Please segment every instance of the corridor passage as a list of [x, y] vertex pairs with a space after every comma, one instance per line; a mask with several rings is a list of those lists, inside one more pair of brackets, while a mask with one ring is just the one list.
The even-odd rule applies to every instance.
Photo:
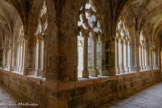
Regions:
[[140, 92], [138, 92], [138, 93], [131, 96], [124, 99], [118, 100], [111, 102], [108, 104], [106, 104], [99, 108], [162, 108], [162, 83], [159, 83], [155, 85], [143, 90]]
[[22, 102], [21, 99], [20, 99], [11, 92], [9, 91], [0, 84], [0, 108], [22, 108], [17, 106], [17, 102]]

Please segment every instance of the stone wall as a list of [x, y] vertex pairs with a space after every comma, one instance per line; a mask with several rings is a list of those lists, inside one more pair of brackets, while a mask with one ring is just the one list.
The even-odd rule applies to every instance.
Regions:
[[44, 79], [35, 78], [30, 76], [26, 76], [19, 74], [2, 70], [1, 69], [0, 75], [0, 79], [2, 83], [6, 86], [12, 91], [24, 99], [28, 101], [39, 103], [41, 108], [92, 108], [96, 107], [113, 100], [117, 98], [120, 98], [127, 95], [128, 94], [143, 88], [151, 84], [160, 80], [160, 72], [159, 70], [153, 71], [148, 71], [136, 73], [123, 74], [123, 75], [107, 77], [92, 78], [86, 79], [80, 79], [79, 81], [69, 82], [61, 82], [56, 83], [47, 81]]

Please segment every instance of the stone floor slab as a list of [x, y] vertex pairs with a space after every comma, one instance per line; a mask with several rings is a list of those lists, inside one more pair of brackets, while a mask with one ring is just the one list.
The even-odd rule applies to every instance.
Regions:
[[[104, 105], [98, 108], [162, 108], [162, 83], [159, 83], [155, 85], [143, 90], [139, 92], [138, 93], [126, 98], [119, 100], [119, 99]], [[115, 101], [115, 105], [114, 103]]]
[[17, 98], [19, 97], [13, 95], [13, 93], [9, 92], [4, 86], [0, 85], [0, 108], [22, 108], [19, 106], [17, 106], [17, 102], [20, 102], [22, 100]]

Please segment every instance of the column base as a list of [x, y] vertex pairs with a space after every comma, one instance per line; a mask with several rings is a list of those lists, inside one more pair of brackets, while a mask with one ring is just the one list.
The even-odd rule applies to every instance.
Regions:
[[120, 73], [124, 73], [124, 68], [122, 67], [119, 68]]
[[28, 68], [24, 67], [24, 74], [27, 75], [37, 75], [34, 73], [37, 71], [29, 67]]
[[46, 78], [46, 71], [44, 70], [42, 70], [42, 78]]
[[107, 71], [110, 71], [108, 72], [109, 74], [107, 75], [111, 76], [115, 76], [116, 75], [115, 72], [115, 68], [113, 68]]
[[91, 69], [90, 74], [92, 77], [97, 77], [98, 75], [98, 70], [92, 70]]
[[42, 76], [42, 70], [40, 69], [36, 69], [36, 73], [35, 71], [36, 76]]
[[17, 68], [19, 67], [16, 66], [12, 66], [12, 71], [17, 71], [18, 69]]
[[22, 70], [20, 66], [18, 68], [18, 72], [20, 72], [21, 74]]
[[143, 70], [146, 70], [146, 66], [145, 67], [144, 65]]
[[129, 68], [128, 67], [124, 67], [124, 72], [129, 72]]
[[130, 66], [129, 68], [129, 72], [137, 72], [137, 67], [135, 66]]
[[4, 65], [3, 68], [3, 69], [8, 70], [9, 69], [8, 65]]
[[87, 70], [83, 70], [82, 73], [82, 77], [85, 78], [89, 78], [89, 71]]
[[142, 71], [143, 69], [143, 67], [141, 65], [139, 71]]
[[19, 72], [24, 74], [24, 67], [20, 67], [19, 70]]
[[102, 69], [101, 72], [101, 76], [108, 76], [108, 70], [106, 69]]
[[25, 67], [23, 67], [23, 75], [27, 75], [27, 71]]

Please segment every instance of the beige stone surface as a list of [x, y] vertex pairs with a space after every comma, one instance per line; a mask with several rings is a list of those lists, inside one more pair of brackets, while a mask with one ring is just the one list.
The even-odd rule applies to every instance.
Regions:
[[133, 94], [125, 96], [124, 98], [118, 99], [102, 106], [97, 108], [161, 108], [162, 106], [162, 102], [161, 104], [162, 98], [162, 83], [158, 83], [158, 84], [153, 85], [137, 92]]
[[22, 99], [21, 99], [6, 88], [2, 85], [0, 83], [0, 108], [23, 108], [17, 105], [18, 102], [23, 102]]

